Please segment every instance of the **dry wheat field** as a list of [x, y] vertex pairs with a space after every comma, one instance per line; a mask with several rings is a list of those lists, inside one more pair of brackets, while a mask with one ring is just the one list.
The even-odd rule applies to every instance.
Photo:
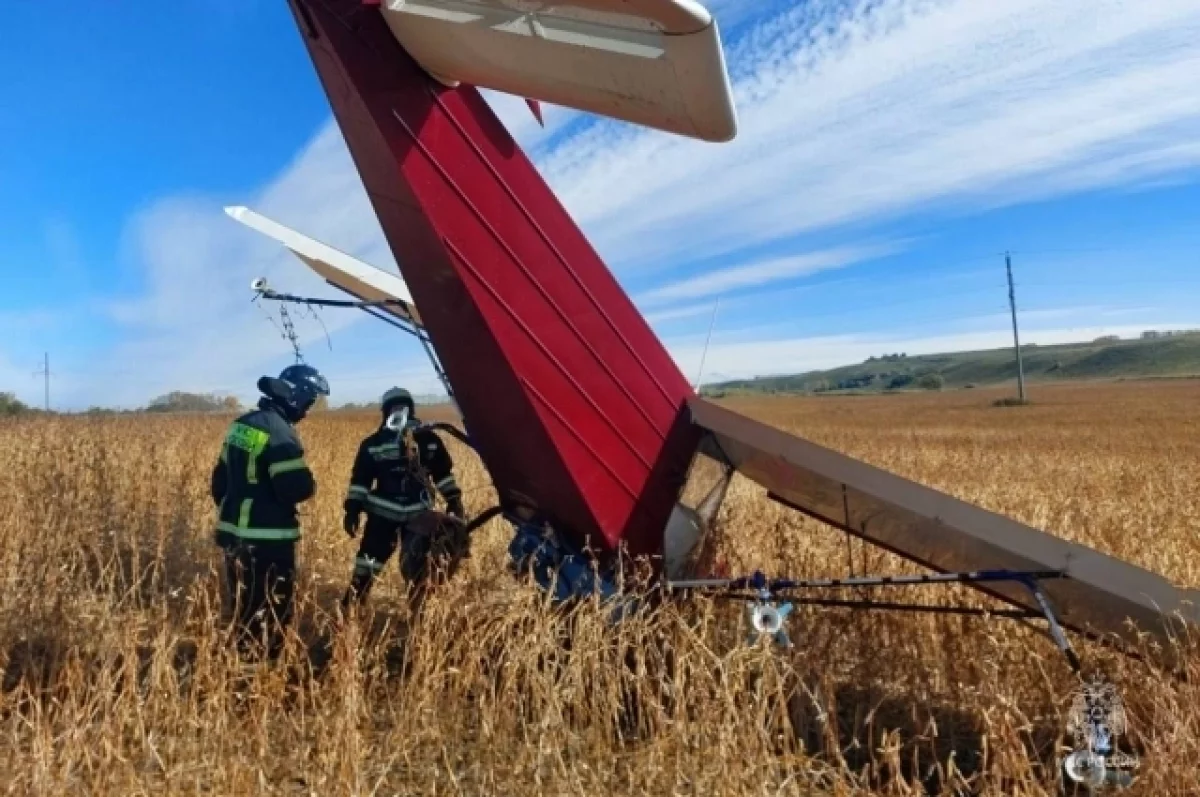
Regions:
[[[1047, 795], [1062, 793], [1058, 758], [1073, 681], [1060, 653], [1037, 631], [1005, 619], [851, 613], [841, 609], [798, 608], [791, 618], [792, 651], [747, 646], [739, 607], [699, 600], [655, 608], [612, 629], [595, 605], [558, 613], [505, 572], [506, 529], [497, 521], [479, 531], [470, 561], [411, 624], [399, 569], [391, 563], [362, 617], [343, 621], [336, 606], [350, 574], [356, 544], [340, 530], [340, 506], [357, 441], [377, 420], [370, 415], [322, 414], [299, 426], [320, 486], [305, 514], [296, 623], [284, 657], [272, 666], [239, 664], [225, 638], [207, 481], [228, 417], [33, 418], [0, 424], [0, 670], [0, 790], [14, 794], [174, 795], [607, 794], [765, 795], [938, 794]], [[1133, 561], [1180, 582], [1200, 585], [1200, 382], [1158, 382], [1035, 388], [1030, 407], [993, 408], [993, 391], [873, 397], [729, 400], [752, 415], [956, 496]], [[1130, 716], [1130, 744], [1142, 762], [1133, 794], [1200, 795], [1200, 654], [1187, 639], [1188, 680], [1076, 640], [1080, 653], [1119, 685]], [[750, 483], [735, 483], [714, 531], [720, 555], [735, 574], [756, 568], [794, 577], [913, 571], [902, 564], [771, 503]], [[450, 440], [470, 513], [487, 509], [491, 496], [484, 471], [470, 453]], [[980, 603], [969, 590], [921, 588], [905, 598]]]

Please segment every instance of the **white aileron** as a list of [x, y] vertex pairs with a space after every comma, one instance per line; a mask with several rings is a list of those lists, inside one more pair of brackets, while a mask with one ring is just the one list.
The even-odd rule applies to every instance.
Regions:
[[405, 283], [401, 278], [370, 265], [328, 245], [304, 235], [243, 206], [225, 207], [225, 212], [232, 218], [280, 243], [326, 281], [360, 300], [373, 302], [386, 301], [401, 301], [404, 305], [389, 304], [378, 309], [420, 327], [420, 317]]
[[464, 83], [580, 110], [702, 140], [722, 143], [736, 137], [737, 118], [716, 20], [702, 6], [690, 0], [579, 0], [553, 5], [516, 0], [385, 0], [380, 10], [399, 43], [430, 74], [449, 86]]

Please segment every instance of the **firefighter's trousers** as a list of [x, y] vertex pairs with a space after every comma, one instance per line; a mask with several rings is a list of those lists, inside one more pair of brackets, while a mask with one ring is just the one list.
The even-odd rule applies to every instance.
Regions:
[[465, 553], [465, 543], [456, 532], [463, 526], [440, 512], [428, 511], [413, 516], [405, 521], [395, 521], [368, 514], [358, 551], [350, 587], [343, 600], [343, 605], [348, 607], [351, 602], [364, 600], [379, 573], [383, 571], [399, 546], [401, 550], [400, 571], [409, 585], [416, 588], [418, 603], [423, 596], [430, 580], [431, 566], [442, 557], [459, 558]]
[[224, 548], [227, 597], [237, 632], [239, 648], [261, 650], [264, 644], [269, 657], [277, 656], [283, 644], [283, 635], [292, 618], [295, 574], [295, 541], [240, 541]]

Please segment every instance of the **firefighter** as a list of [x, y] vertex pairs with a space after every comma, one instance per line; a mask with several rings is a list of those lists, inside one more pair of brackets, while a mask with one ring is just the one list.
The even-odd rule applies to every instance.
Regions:
[[[425, 593], [429, 558], [437, 544], [448, 542], [454, 548], [462, 543], [457, 534], [462, 531], [465, 518], [461, 491], [454, 477], [452, 458], [436, 432], [422, 426], [415, 416], [415, 404], [408, 390], [392, 387], [381, 397], [381, 425], [360, 443], [353, 467], [344, 507], [344, 530], [352, 539], [357, 535], [362, 514], [367, 516], [349, 588], [343, 597], [343, 608], [364, 601], [375, 579], [401, 545], [400, 571], [406, 580], [415, 588], [414, 607], [419, 605]], [[409, 411], [404, 429], [388, 429], [387, 418], [404, 407]], [[435, 491], [447, 501], [447, 515], [433, 510], [432, 500]]]
[[282, 644], [282, 635], [291, 618], [295, 570], [295, 547], [301, 535], [296, 507], [314, 495], [316, 484], [293, 426], [302, 420], [320, 396], [329, 396], [328, 381], [313, 367], [299, 363], [285, 368], [276, 379], [265, 375], [256, 384], [263, 395], [256, 409], [237, 418], [229, 428], [218, 460], [212, 471], [211, 495], [219, 510], [215, 541], [224, 553], [227, 595], [239, 634], [238, 647], [246, 651], [265, 639], [268, 656], [276, 657]]

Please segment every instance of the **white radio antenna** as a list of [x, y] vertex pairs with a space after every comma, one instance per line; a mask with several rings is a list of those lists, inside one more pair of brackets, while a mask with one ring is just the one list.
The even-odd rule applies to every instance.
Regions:
[[700, 393], [702, 382], [704, 366], [716, 318], [720, 300], [719, 295], [715, 300], [709, 328], [701, 358], [697, 379], [694, 390], [697, 395]]

